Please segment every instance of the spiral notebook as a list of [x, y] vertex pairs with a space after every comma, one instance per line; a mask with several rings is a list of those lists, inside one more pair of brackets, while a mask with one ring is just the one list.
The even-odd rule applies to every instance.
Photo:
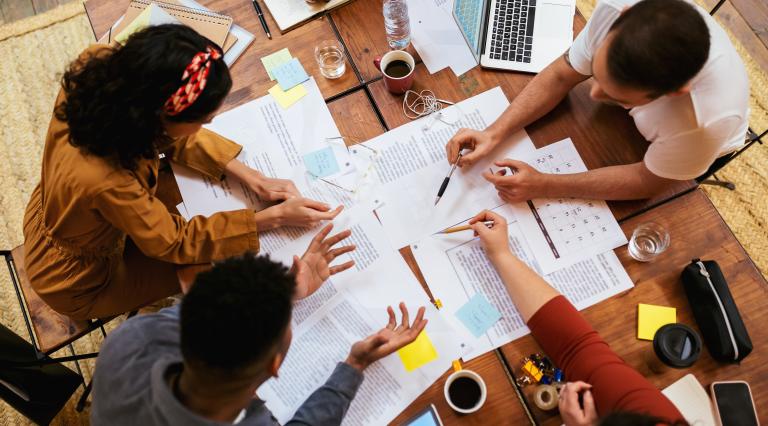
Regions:
[[[181, 23], [190, 27], [219, 46], [225, 51], [236, 42], [236, 37], [232, 36], [233, 40], [228, 40], [233, 20], [228, 16], [201, 9], [186, 7], [178, 3], [165, 1], [133, 0], [129, 5], [122, 20], [111, 31], [112, 36], [117, 35], [144, 11], [150, 4], [154, 3]], [[112, 37], [109, 37], [108, 42], [112, 42]]]

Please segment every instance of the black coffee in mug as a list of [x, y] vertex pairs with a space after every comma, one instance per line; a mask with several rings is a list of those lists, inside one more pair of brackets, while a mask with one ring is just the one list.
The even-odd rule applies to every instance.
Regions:
[[412, 71], [408, 63], [402, 60], [395, 60], [387, 64], [384, 72], [389, 76], [395, 78], [401, 78], [406, 76]]
[[457, 407], [461, 409], [468, 410], [474, 408], [480, 400], [482, 391], [479, 383], [469, 377], [459, 377], [449, 384], [448, 393], [451, 402]]

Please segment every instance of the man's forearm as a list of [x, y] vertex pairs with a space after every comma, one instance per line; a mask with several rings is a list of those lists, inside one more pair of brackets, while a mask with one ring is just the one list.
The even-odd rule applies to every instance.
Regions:
[[496, 140], [502, 140], [504, 136], [519, 130], [543, 116], [553, 109], [567, 94], [575, 85], [587, 78], [575, 72], [562, 56], [548, 66], [532, 79], [495, 122], [487, 128]]
[[655, 176], [646, 168], [642, 162], [638, 163], [600, 168], [581, 173], [558, 175], [546, 175], [542, 197], [547, 198], [570, 197], [591, 199], [614, 200], [626, 200], [650, 198], [658, 194], [676, 181]]

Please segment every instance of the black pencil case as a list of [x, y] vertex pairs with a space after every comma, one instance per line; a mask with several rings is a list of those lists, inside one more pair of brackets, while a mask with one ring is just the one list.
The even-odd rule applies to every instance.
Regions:
[[752, 343], [719, 265], [714, 261], [702, 261], [698, 259], [693, 259], [682, 272], [682, 282], [691, 308], [699, 328], [703, 336], [703, 340], [713, 358], [722, 362], [738, 362], [745, 358], [753, 349]]

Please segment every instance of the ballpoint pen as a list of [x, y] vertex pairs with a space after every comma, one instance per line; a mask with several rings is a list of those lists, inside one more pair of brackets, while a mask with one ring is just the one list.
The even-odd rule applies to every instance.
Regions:
[[[448, 234], [472, 229], [472, 225], [461, 225], [463, 226], [458, 226], [445, 229], [439, 232], [441, 234]], [[494, 221], [484, 221], [482, 222], [486, 227], [490, 228], [494, 225]]]
[[456, 168], [458, 163], [462, 156], [461, 150], [458, 155], [457, 159], [452, 166], [448, 174], [444, 179], [441, 185], [436, 198], [434, 205], [437, 205], [444, 193], [446, 189], [450, 179]]
[[252, 3], [258, 16], [262, 26], [266, 34], [269, 39], [272, 39], [272, 37], [268, 27], [261, 8], [257, 1], [258, 0], [252, 0]]

